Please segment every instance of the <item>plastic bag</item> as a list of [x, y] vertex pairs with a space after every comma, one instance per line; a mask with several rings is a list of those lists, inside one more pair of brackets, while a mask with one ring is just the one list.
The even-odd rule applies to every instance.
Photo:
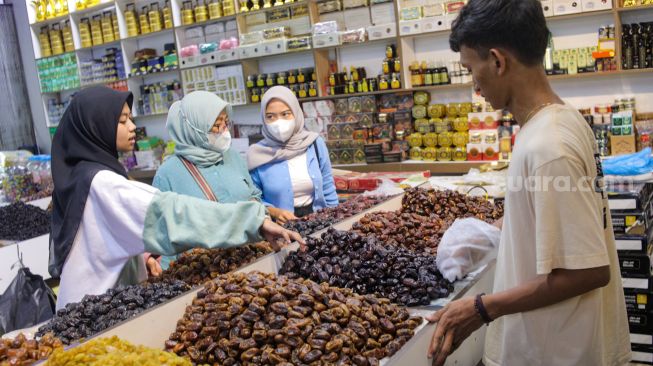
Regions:
[[404, 193], [404, 191], [398, 184], [391, 180], [386, 178], [381, 178], [381, 183], [375, 190], [371, 191], [365, 191], [362, 196], [392, 196]]
[[0, 297], [0, 335], [18, 329], [30, 327], [54, 317], [56, 302], [54, 294], [44, 281], [40, 275], [32, 274], [28, 268], [23, 267], [18, 270], [18, 273], [4, 293]]
[[609, 175], [632, 176], [649, 173], [653, 170], [653, 157], [651, 157], [651, 148], [647, 148], [637, 153], [624, 155], [606, 159], [602, 162], [603, 172], [605, 175]]
[[481, 267], [496, 257], [501, 234], [501, 230], [494, 226], [483, 221], [473, 218], [457, 219], [443, 236], [438, 247], [436, 263], [439, 270], [447, 280], [452, 281], [459, 279]]

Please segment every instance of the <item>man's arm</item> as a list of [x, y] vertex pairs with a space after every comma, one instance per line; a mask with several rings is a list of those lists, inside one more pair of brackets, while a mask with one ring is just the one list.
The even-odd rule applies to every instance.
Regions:
[[[548, 306], [583, 294], [608, 284], [610, 280], [610, 270], [608, 265], [594, 268], [574, 270], [560, 269], [555, 269], [547, 275], [541, 275], [528, 282], [508, 290], [481, 297], [490, 318], [495, 319], [502, 316], [529, 311]], [[441, 310], [426, 318], [430, 321], [438, 323], [428, 351], [428, 357], [435, 357], [433, 365], [443, 365], [449, 355], [472, 333], [483, 325], [483, 321], [477, 312], [474, 303], [474, 298], [465, 298], [451, 303]]]

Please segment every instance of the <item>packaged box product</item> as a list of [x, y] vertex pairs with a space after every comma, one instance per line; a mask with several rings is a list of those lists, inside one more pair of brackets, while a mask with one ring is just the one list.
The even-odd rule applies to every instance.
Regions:
[[470, 161], [482, 161], [483, 159], [483, 145], [481, 144], [475, 144], [471, 143], [467, 145], [467, 160]]
[[367, 30], [369, 40], [375, 40], [396, 37], [396, 23], [387, 23], [368, 27]]
[[210, 24], [205, 26], [204, 31], [206, 35], [212, 34], [223, 33], [226, 31], [225, 27], [225, 23], [223, 23], [219, 22], [219, 23]]
[[484, 129], [495, 129], [499, 126], [499, 122], [502, 118], [502, 113], [499, 109], [499, 111], [489, 112], [479, 112], [469, 113], [467, 117], [469, 122], [469, 130]]
[[313, 42], [313, 46], [316, 48], [331, 47], [335, 46], [340, 45], [340, 34], [337, 32], [333, 33], [317, 34], [312, 36]]
[[204, 37], [204, 28], [202, 27], [192, 27], [187, 29], [186, 29], [184, 33], [186, 39], [189, 39], [200, 38]]
[[440, 16], [445, 14], [444, 4], [435, 2], [426, 2], [422, 7], [422, 14], [424, 18], [431, 17]]
[[626, 303], [626, 307], [627, 311], [643, 311], [647, 312], [653, 310], [653, 295], [645, 292], [641, 292], [629, 290], [624, 290], [624, 295]]
[[651, 249], [650, 247], [653, 242], [652, 234], [653, 230], [649, 230], [645, 235], [633, 235], [615, 234], [615, 244], [618, 251], [624, 251], [644, 253], [648, 253]]
[[266, 16], [266, 22], [269, 23], [284, 21], [285, 21], [289, 20], [291, 15], [290, 10], [290, 8], [282, 8], [280, 9], [273, 9], [267, 12], [265, 12]]
[[636, 183], [632, 184], [626, 183], [618, 183], [606, 182], [606, 190], [608, 194], [608, 202], [610, 210], [633, 210], [642, 211], [647, 210], [653, 191], [653, 183]]
[[447, 29], [447, 23], [445, 14], [440, 16], [436, 16], [422, 19], [421, 22], [421, 31], [425, 33], [430, 32], [442, 31]]
[[286, 38], [290, 37], [290, 28], [285, 26], [281, 26], [279, 27], [269, 28], [262, 31], [262, 35], [264, 40], [269, 40], [282, 38]]
[[374, 96], [368, 96], [362, 96], [361, 99], [361, 111], [365, 113], [371, 113], [376, 112], [376, 100]]
[[286, 41], [283, 39], [277, 39], [275, 40], [271, 40], [262, 42], [259, 44], [260, 54], [263, 55], [270, 55], [284, 53], [286, 52]]
[[366, 41], [367, 36], [367, 32], [365, 28], [360, 28], [362, 29], [351, 30], [340, 32], [340, 41], [342, 44], [357, 43], [361, 43]]
[[240, 34], [239, 40], [241, 46], [246, 45], [250, 45], [258, 43], [264, 40], [262, 31], [255, 31], [257, 32], [253, 32]]
[[305, 36], [303, 37], [298, 37], [290, 39], [287, 40], [287, 42], [286, 47], [288, 52], [306, 50], [311, 48], [311, 37], [309, 36]]
[[637, 235], [646, 235], [651, 223], [651, 209], [652, 205], [649, 204], [649, 207], [647, 211], [611, 211], [611, 214], [613, 230], [615, 234]]
[[370, 10], [366, 7], [361, 8], [351, 9], [344, 11], [345, 30], [352, 30], [362, 28], [366, 28], [372, 25], [372, 21], [370, 15]]
[[632, 333], [645, 334], [653, 334], [653, 312], [639, 311], [628, 311], [627, 314], [629, 325], [630, 330]]
[[653, 292], [653, 277], [648, 276], [643, 278], [641, 277], [628, 276], [622, 275], [622, 285], [625, 290], [642, 291]]
[[422, 33], [422, 24], [421, 20], [415, 20], [411, 21], [400, 21], [399, 24], [399, 32], [402, 36]]
[[553, 0], [553, 5], [554, 7], [553, 12], [555, 16], [562, 15], [580, 13], [582, 10], [580, 1], [575, 0]]
[[308, 118], [315, 118], [319, 115], [318, 114], [316, 107], [315, 102], [311, 101], [312, 102], [306, 102], [302, 103], [302, 109], [304, 113], [304, 116]]
[[325, 100], [323, 101], [317, 101], [313, 103], [315, 103], [315, 107], [319, 116], [325, 117], [329, 117], [333, 115], [335, 112], [335, 106], [333, 101], [329, 100]]
[[334, 12], [341, 10], [342, 8], [340, 0], [327, 0], [325, 1], [320, 1], [317, 3], [318, 9], [318, 13], [322, 15], [327, 13]]
[[631, 252], [619, 251], [618, 253], [619, 263], [622, 275], [627, 276], [648, 276], [652, 274], [651, 259], [649, 254], [637, 252]]
[[379, 25], [392, 24], [396, 25], [396, 22], [393, 2], [372, 5], [370, 10], [371, 14], [371, 21], [373, 25]]
[[618, 155], [636, 153], [636, 140], [634, 135], [621, 136], [617, 136], [613, 135], [614, 136], [610, 136], [611, 150], [611, 155]]
[[403, 21], [412, 21], [417, 20], [422, 18], [422, 9], [419, 5], [414, 7], [406, 7], [401, 9], [400, 14], [400, 19]]
[[636, 344], [632, 344], [631, 347], [632, 351], [631, 352], [631, 361], [640, 363], [653, 364], [653, 346], [644, 345]]
[[496, 143], [492, 144], [489, 144], [485, 143], [481, 146], [483, 146], [483, 160], [493, 161], [498, 160], [499, 160], [500, 150], [499, 142]]
[[225, 62], [235, 60], [239, 59], [238, 58], [238, 54], [236, 49], [229, 49], [227, 50], [220, 50], [215, 52], [215, 60], [218, 62]]
[[612, 0], [581, 0], [581, 8], [583, 12], [603, 10], [609, 10], [613, 8]]
[[345, 0], [347, 1], [343, 1], [343, 7], [344, 9], [348, 9], [362, 7], [366, 7], [368, 4], [368, 0]]

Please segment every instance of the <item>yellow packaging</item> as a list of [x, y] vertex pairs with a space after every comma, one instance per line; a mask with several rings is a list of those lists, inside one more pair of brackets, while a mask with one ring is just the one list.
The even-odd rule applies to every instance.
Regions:
[[421, 147], [423, 143], [423, 137], [421, 133], [416, 132], [409, 135], [407, 139], [410, 147]]
[[427, 147], [436, 147], [438, 143], [438, 134], [431, 132], [432, 133], [427, 133], [423, 138], [423, 145]]
[[422, 159], [426, 161], [435, 161], [437, 158], [437, 149], [433, 147], [427, 147], [422, 150]]
[[442, 147], [450, 147], [453, 143], [453, 133], [449, 132], [445, 132], [438, 135], [438, 145]]
[[41, 57], [48, 57], [52, 55], [52, 53], [47, 27], [43, 27], [40, 32], [39, 35], [39, 41], [41, 52]]
[[165, 29], [169, 29], [173, 28], [173, 17], [170, 2], [167, 0], [166, 1], [162, 11], [164, 27]]
[[222, 3], [223, 12], [223, 16], [227, 16], [234, 15], [235, 13], [235, 7], [234, 0], [223, 0]]
[[417, 119], [421, 119], [426, 117], [427, 115], [427, 110], [426, 106], [422, 105], [414, 105], [412, 109], [412, 114], [413, 118]]
[[454, 118], [460, 115], [460, 111], [461, 107], [460, 103], [449, 103], [447, 106], [447, 116], [450, 117]]
[[467, 154], [466, 147], [456, 147], [453, 152], [452, 160], [456, 161], [466, 161], [467, 159]]
[[437, 149], [437, 161], [451, 161], [453, 157], [453, 150], [449, 147], [441, 147]]
[[87, 18], [83, 18], [80, 23], [79, 28], [80, 39], [81, 47], [85, 48], [86, 47], [90, 47], [94, 44], [92, 44], [92, 39], [89, 20]]
[[62, 30], [62, 34], [65, 52], [70, 52], [74, 51], [74, 45], [72, 33], [69, 21], [66, 21], [64, 26]]
[[209, 17], [211, 19], [216, 19], [222, 17], [223, 15], [222, 7], [221, 3], [217, 0], [213, 0], [209, 3], [208, 7]]
[[472, 103], [467, 102], [465, 103], [461, 103], [460, 106], [459, 112], [459, 116], [464, 117], [462, 116], [467, 116], [468, 114], [472, 112], [473, 107]]
[[469, 141], [469, 136], [467, 132], [454, 132], [452, 140], [453, 144], [457, 147], [465, 147]]
[[422, 91], [419, 91], [414, 93], [413, 98], [415, 104], [418, 105], [428, 105], [428, 104], [430, 100], [430, 93]]
[[429, 117], [434, 118], [442, 118], [446, 115], [447, 109], [446, 110], [446, 105], [442, 104], [433, 104], [428, 106], [428, 113]]
[[98, 15], [99, 16], [94, 16], [92, 20], [91, 21], [91, 34], [92, 42], [94, 46], [103, 44], [102, 26], [101, 25], [100, 16]]
[[434, 132], [440, 134], [451, 131], [451, 119], [447, 118], [441, 120], [439, 119], [434, 119]]
[[469, 126], [468, 124], [469, 122], [467, 117], [458, 117], [453, 120], [453, 129], [459, 132], [464, 132], [469, 130]]
[[419, 147], [411, 147], [410, 152], [410, 158], [413, 160], [422, 160], [422, 149]]

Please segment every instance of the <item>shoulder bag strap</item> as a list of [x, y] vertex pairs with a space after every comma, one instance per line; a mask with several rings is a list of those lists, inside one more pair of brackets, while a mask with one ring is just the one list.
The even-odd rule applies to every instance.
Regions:
[[188, 171], [200, 188], [208, 200], [218, 202], [217, 198], [210, 188], [210, 186], [197, 167], [193, 163], [182, 157], [180, 159]]

